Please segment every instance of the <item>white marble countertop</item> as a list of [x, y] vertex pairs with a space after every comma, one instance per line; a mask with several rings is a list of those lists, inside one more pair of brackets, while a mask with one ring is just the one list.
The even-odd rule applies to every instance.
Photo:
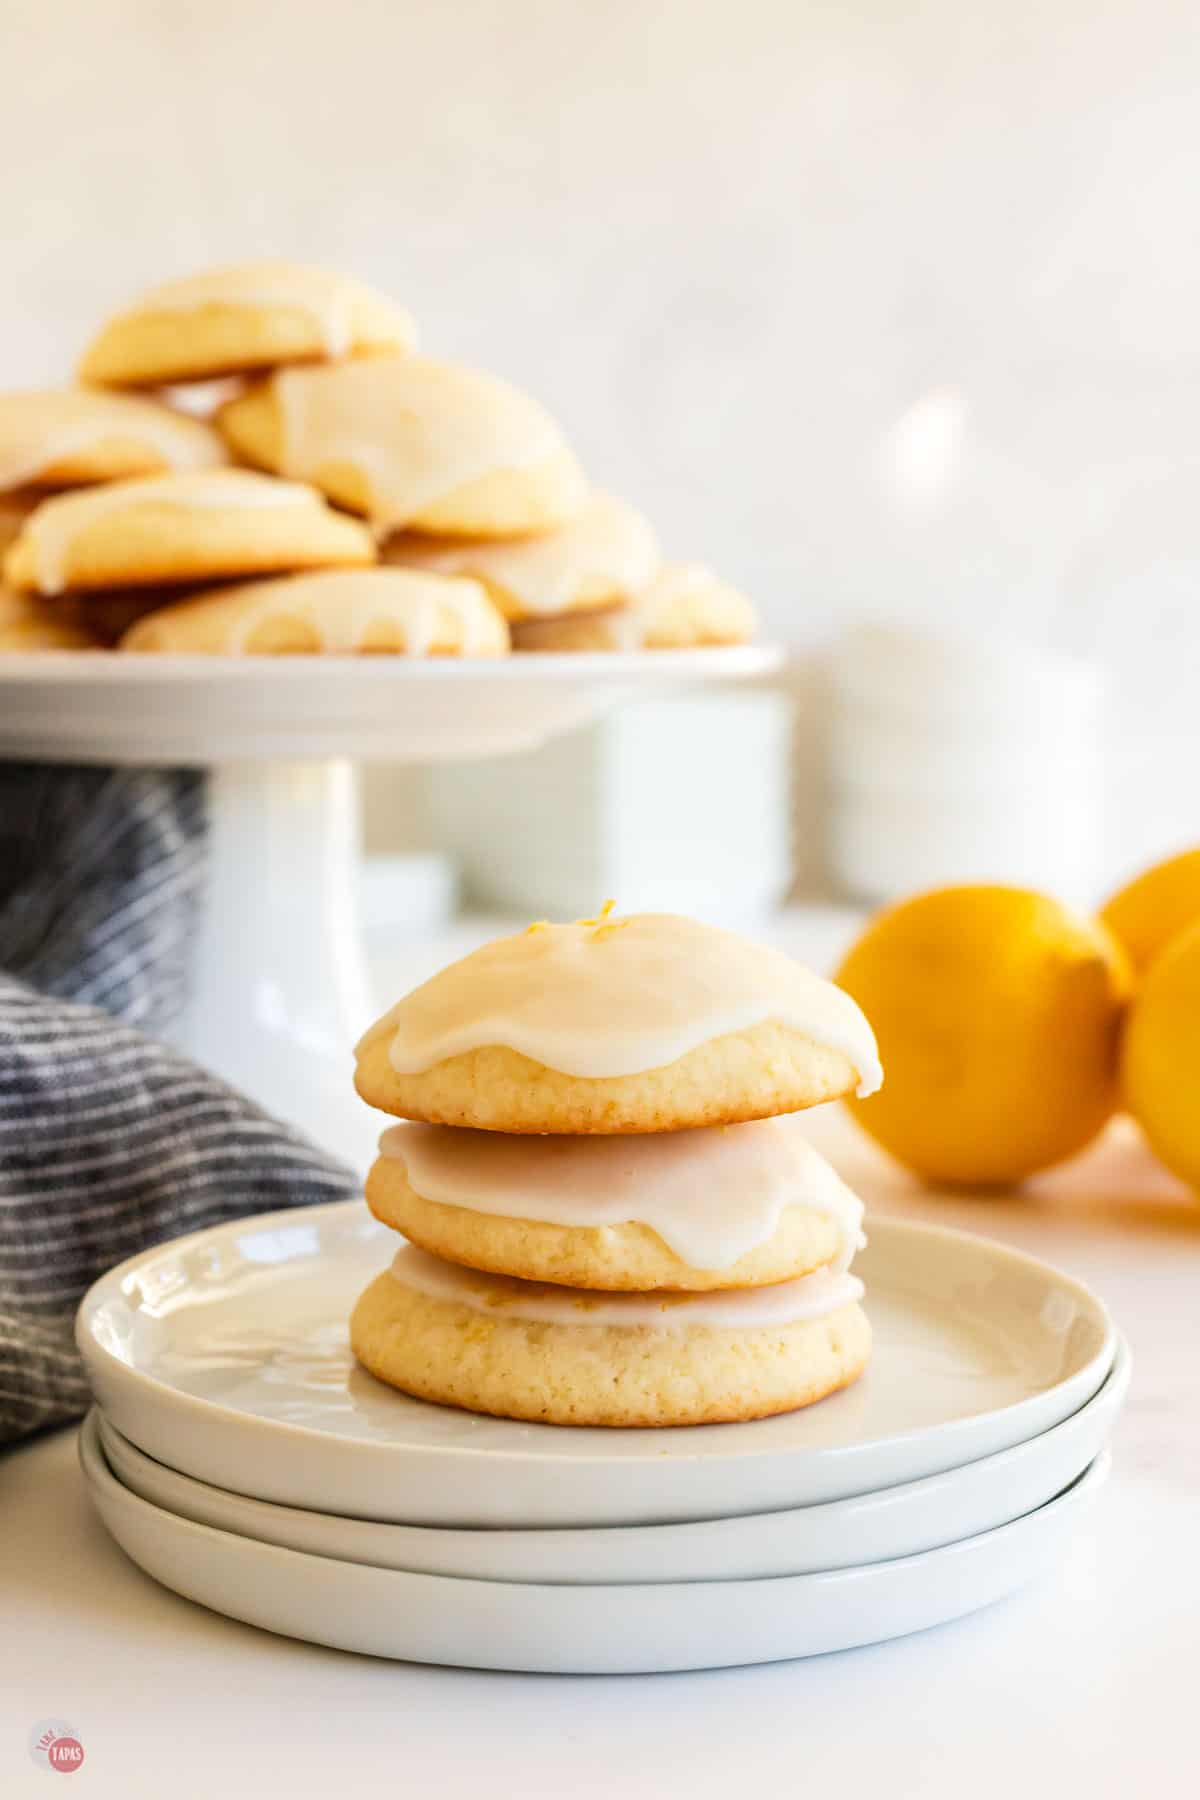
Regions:
[[[917, 1191], [832, 1115], [820, 1133], [870, 1205], [986, 1232], [1065, 1266], [1103, 1294], [1134, 1348], [1134, 1386], [1117, 1438], [1114, 1475], [1062, 1568], [1048, 1580], [974, 1617], [890, 1644], [802, 1662], [706, 1674], [618, 1678], [512, 1676], [390, 1664], [280, 1639], [214, 1615], [155, 1585], [112, 1544], [86, 1504], [70, 1430], [0, 1456], [0, 1791], [7, 1799], [48, 1791], [25, 1746], [36, 1721], [70, 1719], [86, 1749], [78, 1789], [96, 1795], [206, 1800], [252, 1793], [437, 1795], [439, 1800], [480, 1795], [721, 1799], [778, 1785], [850, 1796], [891, 1793], [931, 1800], [1084, 1792], [1097, 1796], [1194, 1793], [1197, 1769], [1191, 1728], [1200, 1646], [1200, 1210], [1123, 1135], [1017, 1197], [949, 1200]], [[472, 926], [395, 954], [383, 978], [435, 965], [478, 934]], [[805, 918], [776, 934], [817, 962], [842, 931], [839, 920]]]

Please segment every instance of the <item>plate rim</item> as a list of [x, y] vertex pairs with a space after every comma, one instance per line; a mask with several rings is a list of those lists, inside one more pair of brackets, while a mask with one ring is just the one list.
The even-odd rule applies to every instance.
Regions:
[[[497, 1458], [497, 1450], [466, 1445], [394, 1444], [365, 1438], [347, 1440], [314, 1427], [252, 1414], [222, 1402], [187, 1393], [111, 1352], [90, 1330], [91, 1320], [111, 1289], [119, 1291], [140, 1265], [158, 1256], [187, 1249], [207, 1238], [338, 1215], [368, 1217], [362, 1200], [352, 1199], [248, 1215], [202, 1228], [134, 1253], [93, 1281], [81, 1299], [75, 1317], [75, 1341], [86, 1364], [90, 1355], [99, 1357], [120, 1379], [152, 1389], [157, 1397], [210, 1421], [257, 1427], [264, 1433], [329, 1447], [351, 1443], [355, 1454], [386, 1457], [399, 1454], [440, 1462], [461, 1461], [469, 1465]], [[820, 1456], [822, 1462], [836, 1463], [883, 1445], [893, 1452], [951, 1435], [965, 1425], [1002, 1419], [1074, 1383], [1085, 1384], [1097, 1367], [1101, 1373], [1086, 1395], [1089, 1400], [1107, 1378], [1116, 1355], [1117, 1329], [1106, 1305], [1087, 1285], [1050, 1263], [987, 1236], [933, 1221], [904, 1219], [885, 1214], [874, 1219], [871, 1229], [959, 1244], [1051, 1277], [1083, 1298], [1103, 1324], [1102, 1343], [1091, 1359], [1069, 1376], [1020, 1399], [967, 1416], [847, 1444], [816, 1449], [730, 1448], [722, 1460], [746, 1465], [799, 1455]], [[543, 1449], [520, 1445], [502, 1453], [507, 1459], [531, 1466], [567, 1462], [573, 1467], [624, 1464], [645, 1468], [650, 1460], [645, 1452], [622, 1454], [616, 1442], [612, 1451], [557, 1453], [549, 1441]], [[677, 1465], [702, 1460], [704, 1452], [683, 1450], [672, 1459]], [[694, 1431], [722, 1430], [718, 1427], [692, 1427]]]
[[[1047, 1442], [1084, 1425], [1086, 1416], [1102, 1412], [1109, 1422], [1103, 1439], [1078, 1467], [1074, 1479], [1106, 1449], [1132, 1380], [1133, 1356], [1127, 1341], [1120, 1333], [1113, 1367], [1095, 1394], [1066, 1419], [1020, 1443], [954, 1468], [863, 1494], [827, 1501], [701, 1520], [566, 1527], [524, 1526], [472, 1527], [358, 1519], [267, 1500], [225, 1489], [163, 1462], [128, 1439], [96, 1402], [90, 1411], [99, 1448], [110, 1471], [121, 1485], [160, 1509], [234, 1535], [251, 1536], [280, 1547], [381, 1567], [405, 1568], [404, 1562], [378, 1562], [330, 1539], [329, 1550], [287, 1542], [267, 1534], [290, 1526], [301, 1531], [315, 1519], [329, 1527], [404, 1535], [395, 1554], [435, 1556], [444, 1548], [519, 1543], [522, 1549], [570, 1540], [579, 1550], [606, 1553], [633, 1533], [645, 1555], [688, 1547], [700, 1550], [718, 1533], [716, 1550], [736, 1548], [747, 1531], [792, 1520], [801, 1529], [805, 1516], [815, 1515], [818, 1531], [867, 1529], [879, 1514], [945, 1504], [947, 1493], [966, 1475], [1001, 1483], [1059, 1447]], [[195, 1517], [185, 1506], [194, 1489], [193, 1505], [213, 1499], [252, 1509], [251, 1522], [262, 1529], [240, 1529], [236, 1523]], [[130, 1460], [135, 1475], [147, 1464], [152, 1480], [160, 1471], [169, 1483], [184, 1483], [183, 1505], [129, 1481], [113, 1454]], [[645, 1577], [600, 1577], [570, 1580], [560, 1574], [543, 1585], [647, 1585]], [[410, 1568], [411, 1573], [439, 1573], [511, 1584], [525, 1578], [505, 1573], [472, 1577], [460, 1571]], [[714, 1574], [663, 1577], [661, 1585], [682, 1580], [750, 1578]], [[1026, 1507], [998, 1523], [1011, 1523], [1037, 1507]], [[1037, 1505], [1045, 1504], [1072, 1483], [1066, 1480]], [[862, 1564], [920, 1552], [862, 1558]], [[837, 1563], [834, 1568], [860, 1565]]]
[[286, 683], [315, 678], [332, 668], [339, 677], [363, 683], [373, 680], [441, 684], [484, 680], [506, 685], [529, 679], [548, 686], [569, 676], [580, 682], [685, 676], [769, 674], [781, 668], [788, 655], [785, 645], [770, 642], [730, 645], [712, 645], [656, 650], [517, 653], [497, 658], [457, 656], [427, 657], [338, 654], [303, 656], [226, 656], [176, 653], [133, 655], [92, 650], [14, 651], [0, 659], [0, 689], [58, 682], [65, 688], [82, 685], [106, 689], [127, 680], [152, 686], [164, 681], [201, 680], [203, 684], [275, 681]]
[[332, 1563], [342, 1567], [364, 1569], [377, 1576], [436, 1583], [463, 1583], [473, 1588], [516, 1588], [550, 1596], [564, 1591], [610, 1597], [613, 1591], [635, 1587], [641, 1592], [665, 1592], [683, 1587], [758, 1588], [764, 1583], [806, 1583], [810, 1592], [818, 1585], [851, 1584], [936, 1558], [947, 1559], [994, 1544], [1003, 1534], [1013, 1533], [1064, 1505], [1068, 1506], [1103, 1487], [1112, 1468], [1112, 1449], [1106, 1446], [1066, 1488], [1039, 1507], [1001, 1525], [931, 1549], [896, 1558], [797, 1575], [746, 1577], [725, 1581], [703, 1582], [573, 1584], [518, 1582], [495, 1583], [475, 1577], [435, 1575], [420, 1571], [383, 1569], [337, 1557], [325, 1557], [269, 1543], [194, 1521], [147, 1501], [122, 1484], [104, 1459], [94, 1414], [89, 1411], [78, 1431], [78, 1457], [88, 1486], [110, 1484], [132, 1508], [168, 1518], [187, 1535], [228, 1540], [245, 1545], [272, 1558], [299, 1559], [306, 1564]]

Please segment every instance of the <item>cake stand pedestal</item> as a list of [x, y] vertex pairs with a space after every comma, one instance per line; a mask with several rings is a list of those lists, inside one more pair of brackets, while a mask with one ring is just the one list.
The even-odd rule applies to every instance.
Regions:
[[210, 844], [207, 905], [197, 945], [191, 1003], [174, 1036], [182, 1049], [263, 1106], [362, 1169], [371, 1157], [380, 1119], [356, 1099], [351, 1084], [351, 1048], [373, 1015], [357, 917], [358, 811], [354, 764], [369, 759], [419, 763], [487, 757], [530, 748], [595, 719], [626, 698], [702, 683], [766, 675], [781, 665], [782, 653], [768, 646], [674, 652], [526, 656], [501, 661], [415, 660], [388, 657], [245, 659], [119, 656], [73, 653], [8, 656], [0, 661], [0, 757], [210, 768]]

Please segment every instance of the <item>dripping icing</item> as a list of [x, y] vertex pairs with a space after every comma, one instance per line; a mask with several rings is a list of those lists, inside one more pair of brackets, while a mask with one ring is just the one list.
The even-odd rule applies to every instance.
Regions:
[[517, 1278], [482, 1274], [441, 1260], [408, 1244], [396, 1253], [388, 1272], [399, 1284], [429, 1297], [461, 1305], [491, 1317], [568, 1326], [613, 1327], [675, 1333], [699, 1327], [741, 1330], [769, 1330], [824, 1317], [863, 1298], [863, 1283], [850, 1274], [822, 1269], [794, 1280], [765, 1287], [698, 1294], [605, 1294], [522, 1281]]
[[635, 1222], [650, 1227], [689, 1268], [726, 1269], [774, 1235], [785, 1207], [803, 1205], [833, 1218], [839, 1230], [840, 1250], [834, 1267], [843, 1271], [862, 1244], [862, 1204], [806, 1138], [798, 1117], [791, 1115], [736, 1125], [631, 1137], [524, 1137], [410, 1123], [393, 1126], [380, 1137], [380, 1154], [402, 1164], [411, 1188], [426, 1200], [488, 1215], [575, 1228], [595, 1228]]

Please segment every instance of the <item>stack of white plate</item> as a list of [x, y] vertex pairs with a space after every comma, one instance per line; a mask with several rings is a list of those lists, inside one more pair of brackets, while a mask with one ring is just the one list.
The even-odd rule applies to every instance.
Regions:
[[953, 881], [1010, 881], [1048, 889], [1080, 903], [1093, 900], [1100, 871], [1105, 784], [1103, 758], [1103, 682], [1092, 665], [988, 635], [865, 624], [846, 633], [835, 650], [829, 750], [831, 859], [837, 879], [846, 892], [875, 901]]
[[351, 1202], [234, 1222], [141, 1254], [97, 1282], [82, 1304], [77, 1333], [98, 1401], [80, 1439], [84, 1474], [105, 1524], [134, 1561], [169, 1588], [232, 1617], [291, 1636], [386, 1657], [510, 1670], [616, 1673], [714, 1667], [802, 1656], [894, 1637], [962, 1615], [1006, 1595], [1058, 1559], [1107, 1472], [1106, 1445], [1129, 1382], [1129, 1358], [1098, 1299], [1064, 1274], [983, 1238], [880, 1218], [859, 1261], [877, 1341], [872, 1366], [856, 1386], [809, 1409], [754, 1423], [668, 1430], [610, 1431], [526, 1425], [423, 1404], [387, 1389], [352, 1363], [345, 1324], [355, 1296], [394, 1251], [394, 1237]]

